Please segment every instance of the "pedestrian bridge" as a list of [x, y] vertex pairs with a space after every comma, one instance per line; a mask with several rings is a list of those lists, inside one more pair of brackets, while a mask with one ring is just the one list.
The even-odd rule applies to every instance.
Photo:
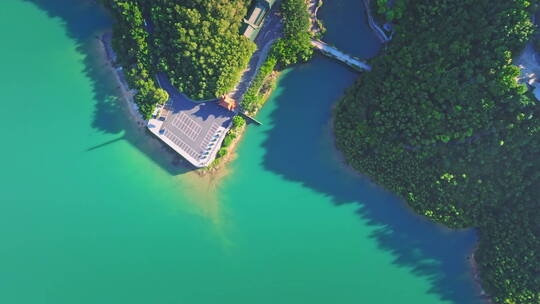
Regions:
[[359, 71], [371, 71], [371, 67], [359, 59], [345, 53], [321, 41], [312, 39], [311, 43], [314, 48], [318, 50], [325, 55], [336, 59]]

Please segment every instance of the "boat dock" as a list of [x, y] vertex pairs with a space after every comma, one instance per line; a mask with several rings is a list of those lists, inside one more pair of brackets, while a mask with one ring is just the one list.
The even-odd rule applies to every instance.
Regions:
[[238, 112], [238, 114], [245, 118], [248, 122], [250, 122], [254, 123], [258, 125], [262, 125], [262, 122], [261, 122], [257, 120], [253, 117], [248, 115], [248, 114], [240, 112]]

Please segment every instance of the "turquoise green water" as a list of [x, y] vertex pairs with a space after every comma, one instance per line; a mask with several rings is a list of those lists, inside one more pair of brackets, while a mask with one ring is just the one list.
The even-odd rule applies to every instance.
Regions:
[[[332, 146], [329, 125], [331, 105], [357, 75], [340, 65], [320, 57], [284, 73], [273, 96], [258, 117], [266, 125], [249, 128], [226, 177], [217, 186], [182, 169], [169, 152], [135, 126], [124, 109], [109, 71], [101, 62], [96, 34], [111, 26], [107, 16], [88, 1], [4, 0], [0, 5], [0, 31], [4, 40], [0, 49], [0, 106], [5, 117], [0, 130], [2, 141], [0, 159], [0, 303], [30, 304], [43, 303], [173, 303], [177, 304], [254, 303], [412, 303], [416, 304], [479, 303], [466, 260], [476, 240], [472, 232], [451, 232], [413, 216], [396, 198], [343, 168]], [[348, 11], [338, 0], [327, 4], [322, 13], [329, 28], [327, 40], [362, 57], [373, 56], [377, 44], [350, 45], [339, 30]], [[358, 35], [373, 40], [363, 23], [351, 17], [349, 28], [359, 27]], [[360, 7], [352, 7], [361, 15]]]

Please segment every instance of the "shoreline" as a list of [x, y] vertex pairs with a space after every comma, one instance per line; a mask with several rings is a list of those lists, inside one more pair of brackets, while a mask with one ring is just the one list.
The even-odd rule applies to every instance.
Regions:
[[[343, 154], [338, 148], [335, 143], [336, 138], [333, 129], [334, 116], [333, 115], [329, 123], [330, 135], [334, 152], [334, 156], [336, 160], [343, 169], [350, 174], [358, 178], [363, 178], [376, 185], [385, 191], [394, 195], [394, 193], [378, 184], [374, 183], [369, 176], [364, 175], [355, 169], [348, 163]], [[478, 240], [471, 252], [466, 258], [466, 259], [471, 268], [471, 276], [474, 286], [479, 292], [480, 301], [486, 304], [495, 304], [489, 294], [483, 289], [478, 266], [475, 259], [475, 255], [479, 245], [479, 241]], [[441, 228], [453, 231], [467, 230], [471, 229], [476, 230], [476, 228], [452, 229], [440, 223], [431, 220], [423, 216], [410, 207], [404, 199], [396, 196], [410, 213], [424, 219]]]
[[101, 46], [100, 50], [108, 69], [110, 69], [115, 79], [118, 86], [117, 87], [120, 91], [121, 95], [120, 97], [124, 100], [129, 112], [132, 119], [137, 123], [137, 127], [142, 128], [146, 127], [146, 122], [137, 110], [137, 105], [135, 104], [133, 95], [130, 91], [128, 84], [123, 80], [125, 76], [123, 74], [122, 70], [115, 67], [115, 61], [113, 57], [111, 41], [112, 36], [112, 32], [108, 30], [99, 35], [99, 38], [97, 38], [100, 42]]
[[[453, 229], [446, 226], [444, 224], [433, 221], [426, 217], [418, 213], [410, 207], [406, 200], [398, 196], [381, 185], [377, 184], [368, 176], [363, 174], [351, 166], [347, 161], [344, 154], [339, 149], [336, 144], [336, 138], [334, 130], [334, 122], [335, 118], [334, 114], [335, 108], [340, 101], [339, 99], [332, 107], [332, 113], [328, 128], [329, 135], [334, 152], [334, 158], [338, 163], [338, 165], [344, 169], [347, 173], [359, 178], [367, 179], [371, 183], [390, 193], [398, 198], [403, 206], [412, 214], [423, 219], [440, 228], [451, 231], [457, 231], [473, 229], [478, 235], [477, 228], [473, 227], [471, 228]], [[483, 288], [479, 270], [475, 258], [475, 254], [479, 245], [479, 239], [475, 245], [470, 254], [466, 256], [466, 262], [471, 266], [471, 273], [470, 273], [474, 286], [478, 291], [480, 301], [486, 304], [495, 304], [491, 297]]]
[[[216, 178], [216, 179], [224, 177], [227, 174], [222, 174], [221, 171], [227, 171], [226, 168], [230, 163], [236, 159], [237, 155], [236, 150], [242, 140], [247, 129], [248, 123], [239, 130], [236, 138], [234, 138], [230, 145], [226, 155], [220, 158], [217, 158], [218, 163], [205, 168], [200, 169], [195, 171], [198, 175], [202, 177], [208, 175]], [[261, 97], [262, 102], [261, 107], [251, 114], [255, 116], [266, 103], [272, 94], [274, 90], [275, 84], [279, 78], [282, 73], [274, 70], [265, 80], [270, 84], [270, 89], [264, 93]]]
[[371, 5], [370, 0], [362, 0], [363, 4], [364, 4], [369, 26], [382, 43], [383, 44], [390, 42], [392, 37], [388, 37], [386, 34], [379, 26], [376, 22], [371, 12]]
[[[135, 122], [138, 129], [146, 131], [147, 121], [143, 119], [137, 109], [138, 108], [134, 101], [133, 95], [130, 91], [128, 84], [124, 80], [123, 71], [115, 67], [114, 53], [112, 52], [111, 37], [112, 32], [108, 30], [96, 37], [100, 44], [99, 51], [106, 66], [114, 76], [116, 82], [119, 95], [118, 97], [124, 100], [124, 104], [127, 108], [130, 117]], [[227, 174], [224, 166], [220, 166], [213, 168], [207, 168], [194, 169], [193, 171], [199, 178], [209, 177], [209, 182], [216, 182]], [[186, 168], [192, 169], [181, 156], [176, 153], [171, 153], [173, 157], [178, 159], [177, 163]], [[223, 165], [227, 164], [234, 159], [231, 155], [227, 154], [225, 159]], [[160, 141], [159, 144], [165, 151], [169, 151], [169, 146]], [[231, 147], [235, 147], [242, 136], [243, 132], [234, 141]]]
[[[109, 29], [99, 34], [97, 38], [101, 43], [100, 51], [107, 66], [114, 75], [115, 80], [117, 84], [117, 88], [120, 89], [119, 97], [124, 99], [131, 117], [136, 123], [138, 128], [145, 129], [148, 122], [142, 117], [134, 100], [133, 90], [131, 89], [126, 81], [124, 71], [120, 68], [116, 67], [116, 55], [112, 47], [112, 31]], [[187, 165], [186, 168], [192, 169], [194, 173], [201, 177], [210, 175], [212, 180], [225, 175], [219, 171], [224, 171], [226, 166], [235, 158], [235, 151], [245, 131], [245, 127], [240, 130], [227, 149], [227, 154], [220, 158], [213, 160], [218, 163], [214, 165], [210, 164], [202, 168], [197, 168]], [[271, 47], [276, 39], [272, 39], [257, 50], [255, 56], [250, 59], [250, 65], [252, 60], [254, 66], [243, 71], [243, 75], [235, 87], [228, 95], [236, 95], [241, 92], [241, 96], [257, 74], [262, 64], [265, 62]], [[278, 73], [274, 71], [266, 78], [271, 80], [271, 89], [267, 91], [261, 99], [264, 99], [263, 105], [270, 95], [273, 89], [273, 84], [277, 78]], [[249, 78], [244, 78], [246, 73], [252, 69], [253, 73]], [[179, 159], [183, 162], [185, 161], [183, 157], [175, 153], [174, 157]], [[265, 20], [265, 26], [267, 25], [270, 19]], [[161, 143], [165, 147], [169, 147], [168, 145]]]
[[488, 293], [486, 293], [482, 286], [482, 283], [480, 277], [480, 272], [477, 264], [475, 258], [476, 251], [478, 250], [479, 242], [478, 242], [472, 252], [468, 257], [469, 262], [471, 266], [472, 270], [473, 279], [476, 286], [475, 286], [480, 292], [481, 301], [482, 301], [486, 304], [495, 304], [491, 297]]
[[[475, 289], [477, 289], [479, 293], [480, 301], [486, 304], [495, 304], [490, 296], [483, 288], [479, 270], [475, 259], [475, 255], [479, 245], [479, 240], [477, 242], [471, 253], [467, 255], [466, 259], [471, 268], [471, 276]], [[374, 184], [393, 195], [396, 195], [380, 185], [373, 182], [368, 176], [364, 175], [349, 165], [344, 156], [335, 144], [335, 137], [332, 124], [333, 124], [333, 116], [330, 122], [330, 134], [334, 150], [335, 150], [335, 159], [344, 170], [350, 174], [358, 178], [363, 178]], [[476, 230], [476, 228], [452, 229], [440, 223], [434, 222], [418, 213], [408, 205], [404, 199], [398, 197], [402, 205], [404, 205], [409, 212], [414, 215], [429, 221], [440, 228], [452, 231], [456, 231], [473, 229]]]
[[[115, 54], [111, 44], [112, 32], [110, 29], [99, 34], [97, 38], [100, 42], [102, 55], [107, 66], [114, 75], [121, 97], [125, 102], [131, 117], [137, 123], [137, 128], [146, 129], [147, 121], [143, 119], [137, 109], [138, 108], [134, 101], [133, 94], [125, 80], [125, 76], [123, 72], [120, 68], [115, 67]], [[226, 168], [230, 163], [236, 159], [236, 151], [247, 129], [247, 124], [239, 131], [237, 136], [232, 142], [226, 154], [221, 158], [217, 158], [218, 163], [214, 166], [210, 165], [207, 167], [194, 169], [193, 172], [202, 178], [207, 177], [212, 181], [217, 182], [226, 175]], [[251, 115], [255, 116], [262, 108], [266, 103], [274, 91], [275, 85], [281, 75], [281, 71], [275, 70], [269, 74], [265, 80], [271, 88], [261, 96], [261, 106]], [[324, 3], [324, 0], [310, 0], [308, 3], [308, 10], [312, 23], [317, 24], [323, 24], [318, 18], [317, 13]], [[252, 78], [256, 76], [258, 70], [264, 61], [265, 56], [267, 52], [263, 52], [258, 59], [256, 71]], [[357, 172], [345, 162], [347, 161], [342, 157], [341, 162], [353, 172]], [[184, 163], [184, 159], [179, 155], [173, 155], [178, 158]], [[272, 41], [264, 46], [265, 49], [274, 43]], [[320, 33], [321, 29], [319, 27], [317, 33]], [[165, 144], [161, 143], [165, 147], [169, 147]], [[335, 142], [334, 137], [332, 133], [332, 137]]]
[[[137, 111], [133, 96], [127, 84], [124, 80], [123, 71], [115, 67], [115, 62], [108, 49], [112, 49], [110, 39], [110, 30], [100, 34], [98, 40], [100, 40], [102, 55], [108, 67], [113, 73], [121, 93], [120, 97], [124, 99], [131, 117], [137, 123], [137, 127], [141, 129], [146, 129], [146, 122]], [[247, 123], [238, 133], [237, 137], [232, 141], [226, 155], [220, 158], [219, 163], [214, 166], [211, 165], [207, 167], [193, 170], [199, 178], [204, 180], [211, 184], [217, 185], [220, 181], [230, 173], [228, 169], [229, 164], [236, 160], [238, 156], [236, 150], [239, 146], [247, 130]], [[480, 301], [486, 304], [495, 304], [490, 295], [483, 289], [477, 262], [476, 263], [475, 256], [480, 242], [477, 242], [471, 253], [466, 257], [467, 261], [471, 268], [472, 281], [479, 292]], [[370, 178], [355, 169], [349, 165], [343, 154], [337, 147], [335, 143], [335, 134], [333, 131], [334, 115], [332, 113], [329, 123], [330, 134], [333, 147], [336, 152], [336, 159], [345, 170], [358, 177], [367, 179], [372, 182]], [[269, 90], [262, 95], [261, 100], [261, 106], [256, 112], [252, 113], [254, 117], [261, 110], [273, 93], [276, 84], [282, 72], [274, 70], [266, 79], [271, 85]], [[421, 217], [442, 228], [454, 231], [459, 231], [464, 229], [453, 229], [439, 223], [430, 220], [415, 211], [409, 206], [405, 200], [401, 199], [406, 208], [416, 216]], [[323, 0], [312, 0], [308, 2], [313, 4], [314, 11], [309, 13], [314, 23], [319, 21], [317, 14], [319, 10], [322, 6]], [[368, 22], [372, 30], [383, 44], [387, 44], [391, 39], [385, 40], [375, 28]], [[370, 9], [368, 6], [369, 0], [363, 0], [364, 5], [366, 5], [366, 13], [370, 22], [371, 15]], [[182, 166], [186, 166], [183, 158], [175, 153], [174, 157], [180, 159]], [[257, 66], [257, 71], [263, 61], [260, 57]], [[332, 111], [339, 102], [339, 99], [332, 107]], [[160, 142], [165, 147], [169, 146]], [[241, 80], [237, 85], [242, 84]]]
[[226, 166], [237, 158], [236, 149], [244, 135], [244, 133], [246, 130], [246, 126], [244, 126], [238, 131], [238, 135], [234, 138], [229, 146], [229, 150], [227, 150], [227, 154], [214, 161], [218, 161], [218, 163], [209, 165], [210, 166], [194, 171], [201, 177], [205, 176], [209, 176], [211, 180], [217, 179], [219, 182], [219, 178], [226, 176], [222, 171], [227, 171]]
[[[99, 42], [98, 52], [106, 67], [114, 77], [119, 98], [124, 100], [123, 105], [127, 108], [128, 116], [134, 123], [134, 127], [142, 132], [140, 136], [148, 136], [149, 134], [146, 127], [147, 121], [143, 119], [137, 109], [138, 108], [134, 101], [133, 95], [130, 91], [128, 84], [124, 81], [125, 77], [122, 70], [115, 67], [114, 54], [112, 51], [111, 40], [111, 29], [98, 34], [96, 38]], [[144, 139], [153, 145], [157, 145], [162, 152], [163, 153], [169, 153], [173, 159], [173, 164], [188, 169], [192, 168], [186, 160], [175, 152], [167, 145], [153, 137], [149, 137]], [[192, 170], [196, 173], [200, 170]], [[198, 177], [203, 175], [197, 174]]]
[[[332, 111], [331, 118], [329, 122], [329, 126], [330, 138], [334, 151], [335, 158], [341, 167], [350, 174], [359, 178], [366, 178], [373, 183], [373, 182], [369, 177], [354, 169], [347, 161], [343, 153], [338, 148], [336, 144], [336, 137], [333, 131], [334, 120], [335, 118], [334, 114], [335, 108], [340, 101], [341, 100], [337, 100], [332, 107]], [[475, 254], [479, 245], [479, 241], [478, 241], [470, 254], [466, 258], [471, 268], [471, 274], [475, 287], [479, 292], [480, 300], [486, 304], [495, 304], [490, 296], [483, 288], [479, 270], [475, 258]], [[369, 4], [371, 0], [362, 0], [368, 20], [368, 24], [371, 29], [379, 39], [384, 46], [391, 41], [391, 38], [382, 35], [375, 27], [378, 27], [373, 18]], [[416, 212], [409, 206], [405, 200], [400, 198], [401, 202], [410, 212], [416, 216], [426, 218]], [[318, 10], [322, 5], [317, 5], [313, 12], [311, 12], [312, 23], [316, 23], [318, 19], [317, 14]], [[462, 230], [464, 229], [452, 229], [442, 224], [426, 219], [432, 223], [442, 228], [451, 230], [453, 231]], [[323, 0], [310, 0], [310, 3], [322, 3]], [[384, 188], [382, 188], [390, 193], [394, 193]]]
[[[123, 99], [132, 119], [136, 122], [136, 127], [140, 129], [146, 129], [146, 122], [137, 111], [137, 105], [135, 104], [133, 95], [124, 79], [124, 75], [122, 70], [115, 67], [115, 61], [110, 51], [112, 49], [111, 42], [111, 31], [107, 30], [95, 38], [99, 40], [100, 46], [100, 54], [107, 66], [114, 75], [115, 80], [120, 93], [119, 97]], [[238, 158], [236, 151], [244, 137], [247, 128], [247, 124], [238, 132], [238, 135], [232, 142], [226, 155], [222, 157], [217, 165], [193, 170], [197, 177], [205, 181], [210, 185], [217, 185], [221, 180], [229, 174], [228, 165]], [[471, 268], [471, 275], [476, 288], [479, 290], [480, 300], [486, 304], [494, 304], [490, 296], [484, 290], [480, 279], [478, 266], [475, 259], [475, 254], [478, 248], [478, 242], [470, 254], [466, 257]], [[335, 134], [333, 131], [334, 115], [332, 114], [329, 123], [330, 135], [336, 158], [340, 166], [350, 173], [360, 178], [366, 178], [372, 182], [368, 176], [362, 174], [349, 165], [343, 154], [335, 144]], [[282, 72], [274, 70], [265, 81], [269, 80], [271, 87], [261, 98], [262, 101], [261, 106], [256, 112], [252, 113], [255, 116], [262, 108], [271, 96], [274, 90], [274, 86]], [[314, 10], [311, 12], [312, 22], [318, 22], [317, 12], [322, 5], [323, 0], [312, 0]], [[409, 207], [405, 200], [401, 201], [413, 215], [425, 218]], [[383, 44], [389, 42], [381, 38], [376, 30], [370, 26], [373, 32], [376, 34]], [[431, 221], [434, 224], [445, 229], [454, 230], [462, 230], [448, 228], [442, 224]], [[183, 166], [187, 167], [184, 160], [181, 156], [175, 154], [174, 157], [179, 158]], [[370, 15], [370, 10], [366, 7], [366, 14]], [[339, 101], [332, 106], [332, 112], [335, 107]], [[262, 61], [257, 65], [257, 69], [264, 60], [258, 60]], [[160, 142], [163, 147], [169, 147], [161, 142]], [[367, 1], [363, 1], [365, 5]]]
[[308, 0], [308, 4], [307, 4], [310, 17], [311, 24], [310, 29], [311, 32], [314, 37], [319, 34], [324, 34], [325, 29], [323, 24], [322, 22], [317, 16], [319, 10], [322, 6], [324, 4], [323, 0]]
[[[147, 123], [137, 111], [137, 105], [135, 104], [133, 95], [130, 91], [128, 84], [124, 80], [123, 71], [115, 66], [114, 54], [111, 43], [112, 32], [108, 30], [99, 34], [96, 38], [100, 45], [99, 49], [100, 55], [106, 66], [114, 76], [116, 82], [119, 95], [118, 97], [124, 100], [124, 104], [127, 108], [130, 117], [135, 122], [138, 129], [145, 130]], [[208, 179], [208, 182], [215, 183], [219, 182], [222, 178], [226, 176], [228, 171], [226, 168], [232, 161], [236, 159], [236, 150], [244, 135], [247, 126], [244, 126], [238, 133], [238, 135], [231, 144], [227, 154], [221, 158], [215, 166], [210, 165], [204, 168], [194, 169], [193, 171], [198, 177]], [[269, 77], [273, 83], [278, 79], [280, 72], [274, 71]], [[263, 95], [264, 103], [271, 95], [273, 88]], [[174, 154], [174, 158], [179, 158], [183, 164], [185, 160], [179, 155]], [[160, 145], [168, 148], [167, 145], [160, 142]], [[182, 165], [187, 168], [191, 168], [190, 166]]]

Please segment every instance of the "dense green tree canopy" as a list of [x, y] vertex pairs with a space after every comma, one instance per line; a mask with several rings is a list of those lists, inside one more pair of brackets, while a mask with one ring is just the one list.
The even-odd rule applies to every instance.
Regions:
[[159, 88], [155, 90], [153, 95], [152, 98], [152, 102], [158, 104], [163, 104], [169, 99], [169, 95], [168, 92], [163, 89]]
[[234, 88], [255, 49], [255, 45], [245, 37], [239, 34], [239, 29], [246, 14], [247, 0], [140, 0], [144, 5], [152, 26], [154, 40], [152, 45], [159, 69], [166, 72], [177, 87], [193, 99], [209, 99], [227, 93]]
[[480, 235], [480, 244], [476, 257], [484, 287], [497, 303], [514, 303], [525, 304], [540, 303], [540, 181], [540, 106], [526, 94], [526, 87], [517, 83], [518, 68], [512, 65], [512, 56], [519, 52], [535, 29], [530, 20], [531, 2], [523, 0], [404, 0], [403, 14], [396, 24], [396, 34], [387, 51], [372, 62], [373, 71], [362, 75], [336, 108], [335, 130], [337, 144], [351, 165], [402, 197], [419, 213], [451, 227], [478, 227]]
[[111, 11], [116, 20], [113, 29], [113, 47], [118, 55], [117, 62], [124, 70], [129, 85], [137, 91], [134, 99], [138, 106], [141, 113], [145, 118], [149, 118], [153, 111], [155, 104], [153, 97], [157, 88], [153, 78], [152, 62], [149, 44], [149, 35], [145, 29], [142, 11], [137, 3], [128, 1], [103, 0], [104, 3]]
[[228, 92], [234, 88], [255, 49], [255, 45], [239, 33], [239, 28], [245, 15], [248, 0], [101, 0], [111, 11], [116, 20], [113, 33], [113, 46], [118, 55], [118, 64], [123, 67], [131, 87], [137, 90], [136, 101], [144, 116], [148, 118], [157, 103], [162, 103], [165, 96], [157, 90], [154, 75], [159, 71], [167, 73], [173, 84], [181, 91], [194, 99], [210, 99]]
[[310, 17], [307, 10], [306, 0], [282, 0], [280, 7], [284, 26], [283, 31], [284, 37], [278, 40], [273, 47], [273, 54], [282, 66], [287, 66], [292, 64], [304, 62], [310, 59], [313, 53], [313, 49], [310, 42], [312, 35], [310, 31]]

